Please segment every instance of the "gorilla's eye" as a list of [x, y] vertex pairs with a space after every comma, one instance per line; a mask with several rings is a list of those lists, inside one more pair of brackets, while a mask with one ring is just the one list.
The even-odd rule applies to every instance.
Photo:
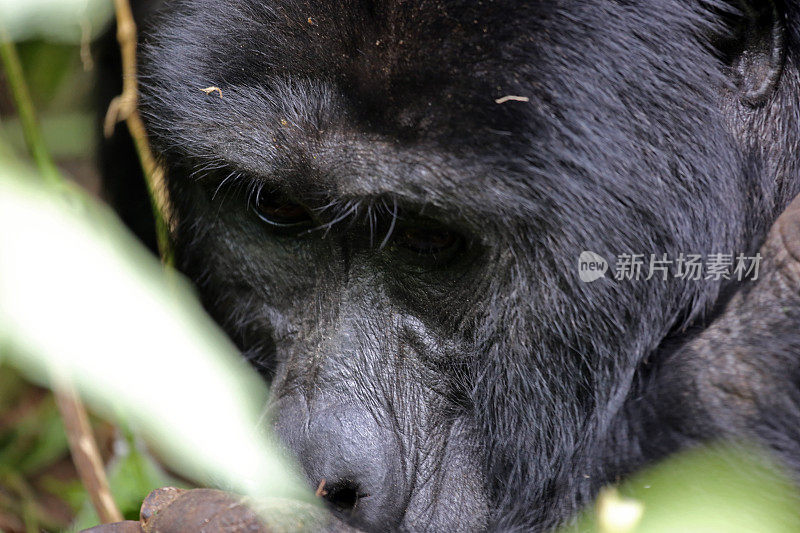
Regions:
[[395, 240], [397, 245], [421, 255], [435, 255], [445, 253], [457, 248], [461, 241], [460, 236], [456, 233], [444, 228], [426, 227], [413, 227], [401, 229]]
[[254, 211], [259, 218], [267, 224], [276, 228], [297, 228], [309, 225], [312, 221], [311, 217], [305, 207], [280, 196], [273, 196], [266, 194], [258, 193], [253, 206]]

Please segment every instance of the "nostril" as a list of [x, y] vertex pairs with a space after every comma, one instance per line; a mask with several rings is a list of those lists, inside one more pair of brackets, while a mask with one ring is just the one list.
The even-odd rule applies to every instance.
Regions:
[[317, 489], [317, 495], [331, 512], [344, 522], [367, 531], [397, 529], [401, 523], [409, 496], [400, 457], [399, 439], [390, 429], [379, 424], [372, 411], [354, 402], [343, 403], [321, 391], [313, 400], [287, 393], [273, 407], [276, 413], [274, 423], [276, 431], [286, 446], [297, 458], [310, 486]]
[[324, 479], [322, 480], [317, 490], [317, 495], [321, 496], [334, 510], [344, 514], [351, 514], [355, 511], [359, 501], [360, 500], [369, 496], [368, 494], [362, 492], [358, 484], [351, 480], [343, 480], [327, 485]]

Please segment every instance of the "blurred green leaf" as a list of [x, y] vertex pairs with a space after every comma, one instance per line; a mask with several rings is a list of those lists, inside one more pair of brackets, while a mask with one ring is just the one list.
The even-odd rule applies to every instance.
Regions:
[[24, 475], [33, 473], [63, 456], [67, 453], [68, 448], [63, 426], [57, 409], [51, 397], [47, 397], [42, 400], [32, 412], [21, 418], [13, 428], [8, 438], [6, 445], [0, 447], [0, 469], [12, 470]]
[[[18, 396], [25, 386], [18, 373], [12, 368], [0, 364], [0, 413], [4, 413], [17, 402]], [[3, 346], [0, 342], [0, 360], [2, 360]]]
[[69, 77], [81, 74], [80, 49], [77, 45], [50, 42], [38, 40], [17, 43], [17, 49], [23, 68], [26, 80], [30, 89], [35, 106], [40, 112], [48, 107], [48, 103], [52, 101], [57, 92]]
[[79, 43], [83, 39], [96, 37], [110, 21], [113, 15], [113, 3], [108, 0], [0, 0], [0, 20], [11, 38], [16, 41], [39, 38], [64, 42]]
[[54, 194], [18, 168], [0, 165], [0, 344], [12, 348], [6, 355], [33, 377], [46, 383], [51, 376], [69, 375], [95, 409], [111, 418], [128, 420], [140, 427], [170, 465], [190, 478], [207, 483], [216, 480], [230, 488], [255, 497], [288, 496], [315, 501], [298, 475], [285, 466], [289, 461], [257, 426], [267, 395], [262, 379], [247, 365], [217, 326], [204, 314], [188, 284], [175, 273], [166, 276], [160, 264], [132, 238], [111, 213], [68, 187]]
[[[676, 455], [637, 475], [619, 487], [620, 500], [610, 499], [607, 504], [584, 514], [575, 528], [565, 531], [613, 533], [668, 533], [685, 531], [696, 533], [795, 533], [800, 531], [800, 499], [797, 486], [786, 476], [787, 470], [781, 467], [763, 450], [750, 446], [726, 444], [699, 449]], [[607, 519], [608, 515], [628, 513], [631, 503], [639, 504], [643, 510], [641, 518], [633, 528], [614, 529], [608, 525], [619, 521]]]
[[[84, 157], [93, 150], [95, 141], [95, 117], [87, 113], [72, 112], [56, 115], [44, 115], [39, 118], [43, 139], [53, 157], [57, 159], [71, 157]], [[15, 118], [9, 118], [0, 123], [0, 139], [17, 153], [25, 153], [25, 141], [19, 120]]]

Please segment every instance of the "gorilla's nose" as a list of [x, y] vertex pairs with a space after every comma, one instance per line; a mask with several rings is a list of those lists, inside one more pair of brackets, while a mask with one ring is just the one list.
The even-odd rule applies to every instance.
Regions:
[[382, 427], [366, 409], [351, 403], [347, 404], [337, 403], [327, 404], [318, 400], [308, 404], [303, 398], [283, 398], [275, 406], [275, 430], [286, 446], [295, 454], [311, 484], [337, 514], [350, 523], [371, 530], [387, 530], [400, 523], [406, 502], [398, 439], [388, 428]]

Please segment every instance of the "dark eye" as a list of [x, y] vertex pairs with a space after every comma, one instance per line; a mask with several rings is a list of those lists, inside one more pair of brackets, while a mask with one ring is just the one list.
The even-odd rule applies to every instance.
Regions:
[[253, 209], [257, 216], [263, 221], [271, 226], [278, 228], [299, 228], [310, 224], [312, 220], [307, 210], [301, 205], [293, 202], [283, 197], [259, 193], [256, 197], [254, 204]]
[[441, 228], [421, 227], [403, 228], [399, 233], [395, 241], [397, 245], [421, 255], [433, 255], [445, 253], [457, 248], [461, 241], [460, 236], [456, 233], [446, 229]]

